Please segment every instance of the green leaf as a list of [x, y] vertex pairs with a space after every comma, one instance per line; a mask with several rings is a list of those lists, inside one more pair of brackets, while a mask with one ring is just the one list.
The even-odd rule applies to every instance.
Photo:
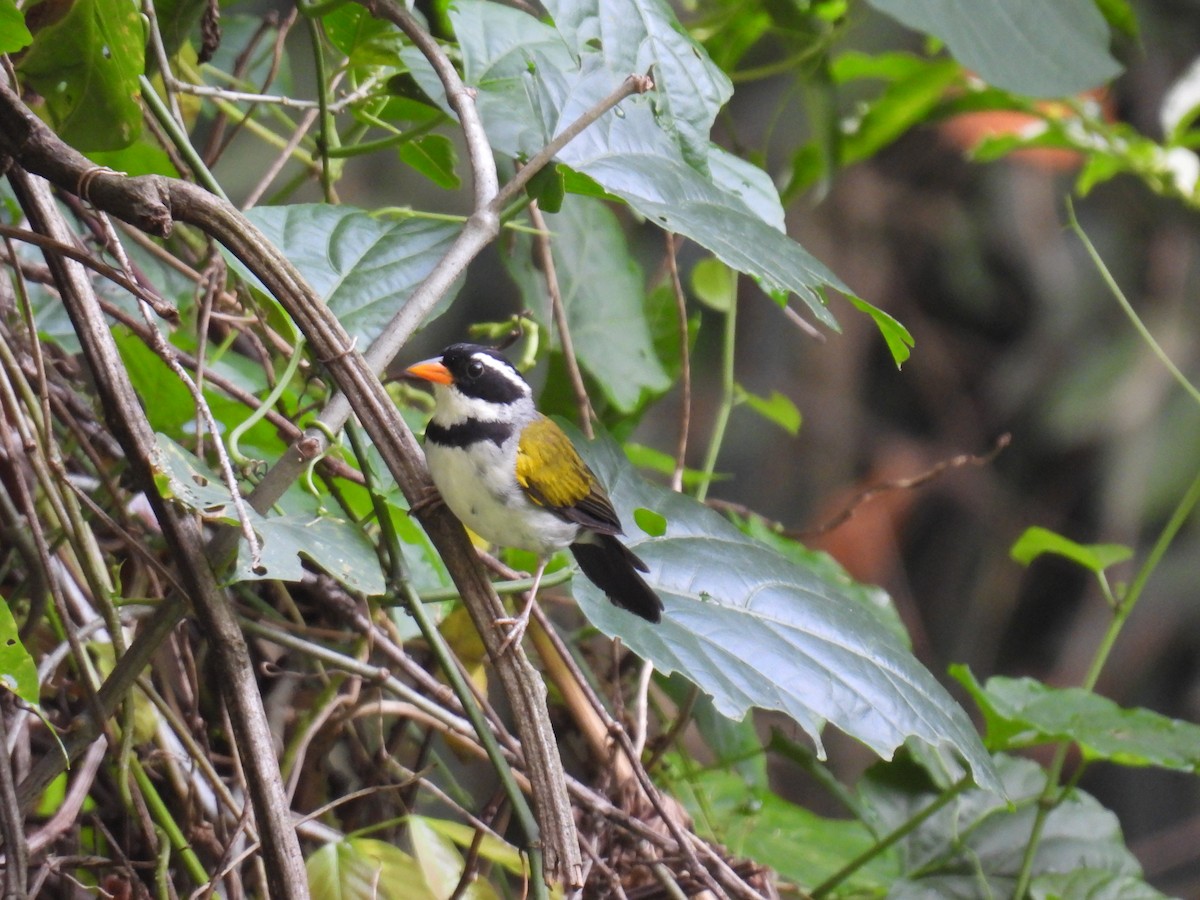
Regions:
[[[904, 873], [890, 888], [887, 897], [908, 900], [944, 898], [1011, 897], [1047, 775], [1042, 768], [1030, 760], [999, 756], [995, 760], [1007, 797], [978, 788], [965, 790], [899, 842]], [[1137, 861], [1124, 845], [1117, 817], [1086, 793], [1074, 789], [1046, 815], [1033, 866], [1034, 876], [1089, 868], [1136, 880], [1142, 873]], [[940, 790], [916, 782], [901, 764], [875, 765], [859, 785], [865, 814], [878, 835], [887, 834], [905, 824], [939, 798]]]
[[[617, 218], [603, 203], [593, 199], [573, 196], [565, 198], [561, 211], [545, 218], [553, 236], [551, 243], [558, 282], [578, 361], [617, 409], [627, 413], [639, 407], [645, 397], [658, 395], [670, 388], [670, 380], [657, 357], [643, 307], [643, 272], [632, 256]], [[522, 290], [525, 305], [534, 310], [542, 323], [553, 321], [544, 273], [534, 267], [531, 236], [517, 238], [517, 251], [507, 257], [508, 267]]]
[[982, 687], [965, 666], [951, 666], [951, 674], [963, 684], [977, 702], [987, 721], [987, 743], [990, 749], [1001, 750], [1069, 740], [1078, 745], [1084, 758], [1137, 767], [1155, 766], [1179, 771], [1200, 772], [1200, 725], [1178, 720], [1142, 708], [1126, 709], [1104, 697], [1080, 688], [1053, 688], [1029, 678], [992, 677]]
[[[452, 897], [465, 869], [464, 860], [449, 837], [434, 827], [432, 821], [420, 816], [411, 816], [406, 819], [414, 855], [423, 874], [425, 883], [436, 897]], [[498, 900], [498, 894], [487, 881], [474, 878], [462, 896], [467, 900]]]
[[1132, 555], [1132, 550], [1124, 545], [1110, 544], [1100, 544], [1082, 545], [1042, 527], [1032, 526], [1025, 531], [1009, 551], [1013, 559], [1023, 565], [1028, 565], [1039, 556], [1047, 553], [1062, 556], [1095, 573], [1099, 573], [1112, 566], [1129, 559]]
[[[675, 460], [673, 456], [651, 447], [628, 441], [623, 444], [625, 454], [631, 465], [669, 476], [674, 474]], [[694, 488], [705, 480], [705, 473], [697, 469], [685, 468], [683, 472], [683, 486], [688, 489]], [[726, 473], [717, 473], [712, 476], [712, 482], [728, 480], [730, 476]]]
[[415, 859], [391, 844], [380, 840], [365, 838], [348, 838], [339, 842], [326, 844], [307, 858], [306, 868], [311, 896], [334, 900], [437, 900], [439, 895], [430, 890]]
[[846, 294], [847, 298], [852, 305], [871, 316], [884, 338], [898, 368], [909, 358], [911, 349], [915, 344], [915, 340], [905, 326], [885, 312], [851, 294]]
[[431, 134], [401, 144], [398, 150], [399, 158], [405, 163], [428, 178], [440, 187], [449, 190], [457, 190], [462, 184], [456, 170], [457, 156], [453, 142], [444, 135]]
[[810, 549], [797, 541], [772, 530], [765, 521], [757, 517], [745, 518], [730, 516], [736, 526], [745, 534], [757, 541], [766, 545], [793, 562], [810, 570], [822, 580], [836, 584], [844, 597], [855, 602], [872, 615], [907, 648], [911, 649], [910, 638], [891, 596], [883, 588], [854, 581], [837, 560], [824, 551]]
[[[440, 259], [458, 234], [459, 227], [452, 223], [413, 219], [382, 221], [351, 207], [316, 204], [275, 207], [254, 207], [246, 216], [286, 255], [335, 314], [361, 349], [370, 344]], [[234, 266], [252, 283], [260, 284], [240, 262], [230, 258]], [[441, 301], [443, 310], [458, 292], [454, 289]]]
[[1131, 38], [1136, 38], [1139, 33], [1139, 27], [1136, 16], [1128, 0], [1096, 0], [1096, 4], [1107, 22], [1114, 29]]
[[151, 174], [157, 174], [172, 177], [179, 177], [178, 172], [166, 151], [159, 145], [143, 139], [134, 142], [123, 149], [112, 151], [91, 151], [87, 155], [95, 164], [107, 167], [132, 177]]
[[752, 707], [784, 711], [796, 721], [821, 751], [820, 733], [827, 721], [886, 758], [908, 740], [958, 753], [982, 784], [997, 785], [990, 761], [965, 713], [875, 614], [860, 607], [843, 584], [750, 539], [716, 513], [688, 497], [641, 481], [610, 439], [587, 444], [576, 436], [578, 445], [626, 521], [638, 506], [656, 510], [669, 521], [663, 537], [629, 540], [629, 545], [651, 568], [648, 580], [666, 604], [663, 621], [653, 625], [616, 608], [585, 578], [573, 581], [573, 593], [590, 621], [605, 634], [615, 636], [665, 674], [679, 670], [712, 697], [718, 712], [738, 720]]
[[1054, 97], [1077, 93], [1104, 83], [1119, 73], [1120, 67], [1110, 55], [1108, 26], [1093, 0], [903, 0], [869, 0], [872, 5], [910, 27], [944, 40], [951, 53], [965, 66], [977, 72], [983, 80], [1015, 92], [1035, 96]]
[[870, 101], [862, 115], [853, 121], [853, 127], [843, 134], [840, 146], [840, 162], [845, 165], [871, 158], [911, 129], [927, 120], [930, 112], [943, 100], [949, 89], [962, 81], [961, 67], [954, 60], [940, 59], [936, 60], [923, 60], [909, 72], [891, 82], [880, 95]]
[[[261, 543], [261, 569], [255, 572], [245, 539], [240, 540], [238, 560], [231, 581], [247, 581], [267, 579], [297, 582], [303, 577], [304, 569], [298, 556], [304, 555], [345, 586], [368, 595], [384, 594], [386, 586], [373, 546], [354, 523], [320, 512], [295, 513], [265, 517], [246, 506], [246, 514]], [[238, 521], [228, 489], [220, 477], [192, 454], [165, 436], [159, 433], [156, 467], [160, 490], [163, 494], [202, 514], [206, 519], [236, 526]]]
[[710, 146], [709, 133], [719, 111], [734, 93], [730, 79], [710, 61], [701, 47], [680, 27], [670, 6], [663, 0], [547, 0], [546, 7], [568, 46], [580, 52], [587, 46], [607, 71], [625, 75], [650, 73], [655, 82], [656, 114], [662, 129], [678, 137], [678, 142], [689, 164], [701, 170], [707, 166]]
[[32, 43], [33, 37], [26, 25], [23, 14], [17, 7], [14, 0], [0, 0], [0, 53], [14, 53]]
[[489, 834], [479, 835], [476, 829], [462, 822], [442, 819], [410, 816], [408, 821], [419, 818], [432, 830], [448, 838], [463, 849], [469, 849], [475, 846], [480, 858], [501, 866], [511, 873], [519, 876], [526, 875], [528, 870], [521, 852], [517, 847], [499, 840]]
[[715, 257], [707, 257], [700, 260], [692, 267], [690, 281], [693, 294], [708, 307], [720, 313], [727, 313], [733, 307], [737, 290], [737, 273]]
[[660, 537], [666, 533], [667, 521], [661, 514], [644, 507], [640, 507], [634, 510], [634, 522], [643, 532], [652, 537]]
[[[827, 819], [781, 798], [769, 790], [754, 788], [736, 774], [719, 768], [693, 772], [677, 757], [671, 756], [666, 759], [671, 793], [679, 798], [697, 823], [698, 833], [725, 846], [734, 857], [748, 858], [775, 871], [779, 877], [803, 889], [811, 889], [842, 868], [846, 862], [874, 846], [876, 838], [865, 825], [855, 820]], [[889, 850], [857, 870], [841, 888], [849, 894], [880, 897], [900, 873], [898, 853]]]
[[[825, 306], [825, 287], [849, 292], [831, 272], [779, 229], [778, 196], [767, 210], [762, 201], [769, 179], [763, 175], [749, 180], [753, 188], [744, 199], [739, 186], [747, 182], [749, 165], [731, 163], [722, 151], [709, 145], [701, 166], [691, 134], [708, 129], [711, 103], [720, 95], [704, 92], [694, 108], [657, 90], [648, 95], [628, 98], [566, 146], [558, 158], [663, 228], [687, 236], [707, 248], [732, 267], [755, 277], [768, 293], [780, 291], [799, 294], [817, 318], [831, 328], [837, 324]], [[477, 89], [476, 103], [493, 147], [511, 157], [528, 158], [556, 134], [620, 85], [631, 72], [670, 70], [672, 54], [697, 57], [706, 70], [713, 66], [691, 42], [670, 45], [655, 28], [656, 16], [607, 20], [591, 32], [563, 25], [561, 33], [520, 11], [494, 4], [462, 0], [451, 11], [464, 59], [465, 79]], [[418, 52], [405, 51], [404, 58], [426, 91], [445, 105], [442, 86]], [[637, 68], [608, 69], [610, 58], [595, 46], [598, 41], [605, 49], [614, 43], [640, 48]], [[677, 119], [686, 108], [704, 116], [684, 133]]]
[[145, 33], [138, 6], [125, 0], [73, 0], [62, 4], [47, 0], [27, 10], [26, 20], [34, 34], [33, 42], [17, 67], [25, 82], [43, 97], [53, 126], [64, 140], [81, 150], [114, 150], [130, 145], [141, 132], [141, 115], [139, 77], [143, 72]]
[[775, 424], [793, 436], [797, 435], [801, 424], [801, 413], [792, 400], [777, 390], [768, 397], [762, 397], [748, 392], [740, 385], [735, 385], [736, 400], [747, 405], [765, 419]]
[[1069, 872], [1052, 872], [1041, 875], [1031, 881], [1029, 895], [1032, 900], [1167, 900], [1167, 896], [1156, 890], [1139, 877], [1097, 869], [1084, 868]]
[[0, 686], [7, 688], [31, 706], [37, 706], [39, 699], [39, 686], [37, 668], [31, 655], [20, 640], [17, 626], [7, 601], [0, 596]]
[[397, 67], [401, 66], [400, 53], [406, 43], [402, 32], [384, 19], [374, 17], [362, 6], [346, 2], [321, 16], [321, 20], [326, 36], [333, 45], [346, 56], [351, 66]]
[[526, 187], [526, 194], [536, 201], [543, 213], [557, 213], [561, 210], [565, 195], [565, 180], [563, 171], [558, 165], [550, 164], [538, 171], [531, 179]]

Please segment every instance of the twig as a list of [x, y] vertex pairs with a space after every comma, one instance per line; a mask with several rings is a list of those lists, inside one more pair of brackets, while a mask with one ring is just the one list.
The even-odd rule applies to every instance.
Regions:
[[685, 294], [682, 286], [677, 263], [677, 251], [682, 238], [668, 232], [666, 236], [666, 256], [676, 307], [680, 352], [680, 366], [681, 406], [676, 445], [675, 464], [671, 481], [671, 489], [677, 492], [682, 491], [690, 425], [691, 405], [691, 383], [690, 340]]
[[893, 490], [911, 490], [922, 486], [948, 471], [966, 466], [981, 467], [989, 464], [1011, 443], [1011, 434], [1005, 433], [997, 438], [991, 450], [984, 454], [960, 454], [939, 462], [913, 477], [889, 480], [869, 486], [861, 491], [838, 513], [817, 527], [797, 532], [784, 529], [780, 534], [799, 540], [823, 535], [839, 527], [854, 515], [861, 505], [876, 495]]
[[[133, 476], [152, 503], [172, 555], [190, 589], [190, 598], [212, 644], [215, 662], [221, 674], [221, 689], [231, 709], [237, 747], [254, 775], [248, 782], [264, 844], [264, 853], [271, 893], [281, 898], [300, 898], [305, 892], [305, 870], [274, 760], [271, 739], [244, 639], [203, 555], [204, 537], [198, 522], [163, 500], [157, 490], [153, 462], [155, 441], [91, 287], [80, 265], [50, 252], [46, 257], [73, 323], [110, 424], [127, 457]], [[15, 166], [9, 172], [10, 182], [34, 228], [62, 242], [72, 233], [55, 206], [48, 186]], [[33, 771], [22, 786], [22, 801], [36, 784]], [[0, 106], [11, 89], [0, 85]]]
[[529, 211], [531, 221], [537, 231], [533, 238], [537, 259], [544, 276], [551, 303], [552, 316], [556, 326], [567, 371], [577, 404], [581, 429], [589, 441], [595, 437], [592, 421], [594, 415], [575, 353], [555, 266], [549, 232], [544, 218], [536, 201], [530, 204]]

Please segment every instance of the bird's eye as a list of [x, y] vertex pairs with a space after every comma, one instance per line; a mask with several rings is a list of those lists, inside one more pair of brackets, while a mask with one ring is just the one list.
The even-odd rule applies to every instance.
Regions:
[[468, 376], [472, 378], [479, 378], [483, 373], [485, 368], [483, 363], [478, 360], [473, 360], [468, 363], [466, 370]]

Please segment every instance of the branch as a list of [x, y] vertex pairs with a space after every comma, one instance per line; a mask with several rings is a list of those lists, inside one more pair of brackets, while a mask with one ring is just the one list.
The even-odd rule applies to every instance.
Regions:
[[[244, 639], [203, 552], [204, 536], [198, 521], [164, 500], [156, 489], [154, 460], [158, 446], [83, 267], [51, 251], [45, 255], [79, 340], [109, 424], [124, 451], [137, 484], [151, 502], [172, 555], [190, 589], [189, 598], [209, 638], [220, 675], [221, 688], [233, 722], [239, 752], [252, 775], [248, 781], [262, 841], [271, 896], [299, 899], [307, 895], [304, 866], [274, 757], [271, 736]], [[28, 219], [36, 230], [60, 241], [69, 241], [71, 233], [54, 202], [48, 185], [14, 166], [8, 176]]]

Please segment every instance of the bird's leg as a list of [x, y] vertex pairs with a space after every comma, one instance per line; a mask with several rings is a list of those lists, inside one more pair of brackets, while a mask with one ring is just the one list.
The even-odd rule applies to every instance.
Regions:
[[508, 631], [498, 653], [502, 655], [515, 643], [519, 641], [527, 628], [529, 620], [536, 598], [541, 579], [549, 561], [549, 557], [540, 560], [534, 576], [532, 586], [526, 595], [526, 599], [520, 613], [514, 617], [498, 618], [494, 624], [499, 627], [508, 626]]

